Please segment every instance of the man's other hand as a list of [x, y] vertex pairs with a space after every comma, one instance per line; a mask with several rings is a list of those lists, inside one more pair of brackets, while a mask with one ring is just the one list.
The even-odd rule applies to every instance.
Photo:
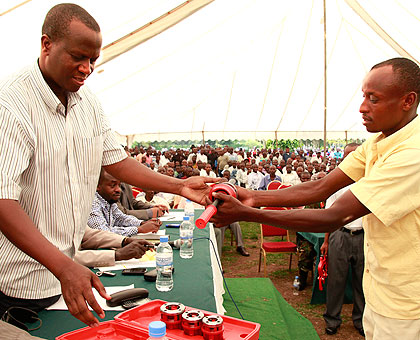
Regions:
[[124, 260], [128, 260], [134, 258], [141, 258], [147, 250], [148, 249], [144, 246], [147, 245], [151, 245], [150, 243], [144, 240], [140, 240], [131, 238], [128, 238], [129, 242], [124, 247], [120, 248], [115, 251], [115, 260], [117, 261]]
[[152, 219], [145, 222], [140, 226], [138, 228], [138, 232], [141, 233], [145, 233], [152, 232], [154, 233], [158, 231], [162, 223], [159, 219]]
[[106, 315], [96, 300], [92, 291], [92, 287], [96, 289], [102, 297], [108, 300], [111, 298], [106, 292], [104, 287], [99, 279], [92, 271], [85, 267], [74, 262], [70, 266], [63, 269], [58, 278], [61, 284], [62, 295], [70, 313], [79, 320], [90, 326], [97, 326], [99, 323], [97, 319], [88, 308], [88, 304], [97, 313], [100, 318], [104, 318]]

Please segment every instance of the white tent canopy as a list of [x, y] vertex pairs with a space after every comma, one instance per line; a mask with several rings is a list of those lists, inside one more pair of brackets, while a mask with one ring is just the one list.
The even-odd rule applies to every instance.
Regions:
[[[161, 33], [96, 68], [87, 84], [99, 97], [110, 120], [112, 128], [121, 135], [136, 135], [135, 140], [202, 139], [213, 139], [292, 138], [303, 139], [322, 138], [324, 121], [323, 3], [319, 0], [284, 1], [280, 0], [215, 0]], [[327, 0], [327, 138], [357, 138], [367, 136], [358, 111], [362, 98], [360, 87], [363, 78], [373, 64], [406, 53], [416, 60], [420, 60], [420, 47], [418, 36], [420, 29], [420, 1], [413, 0]], [[33, 61], [39, 54], [40, 31], [46, 11], [59, 1], [36, 0], [28, 1], [11, 11], [5, 12], [23, 1], [2, 0], [0, 9], [0, 28], [3, 33], [2, 66], [0, 77]], [[185, 2], [173, 0], [133, 1], [112, 1], [73, 1], [85, 8], [96, 18], [102, 29], [105, 46], [132, 32]], [[356, 13], [358, 6], [365, 12]]]

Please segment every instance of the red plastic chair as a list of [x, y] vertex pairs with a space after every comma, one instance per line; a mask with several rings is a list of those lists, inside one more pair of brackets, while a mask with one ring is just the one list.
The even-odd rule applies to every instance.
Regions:
[[132, 187], [133, 197], [136, 198], [139, 193], [143, 191], [142, 189], [136, 187]]
[[[297, 252], [297, 245], [290, 241], [289, 232], [288, 230], [278, 227], [271, 226], [266, 224], [261, 224], [260, 249], [258, 271], [259, 273], [261, 269], [261, 257], [263, 254], [264, 260], [264, 274], [267, 278], [267, 274], [266, 253], [290, 253], [289, 270], [291, 269], [292, 254]], [[274, 236], [286, 236], [286, 241], [280, 241], [272, 242], [266, 241], [266, 237], [272, 237]], [[277, 210], [288, 210], [288, 208], [267, 207], [262, 209]]]
[[282, 187], [282, 183], [280, 181], [276, 180], [275, 180], [271, 182], [267, 185], [267, 190], [277, 190], [281, 185]]

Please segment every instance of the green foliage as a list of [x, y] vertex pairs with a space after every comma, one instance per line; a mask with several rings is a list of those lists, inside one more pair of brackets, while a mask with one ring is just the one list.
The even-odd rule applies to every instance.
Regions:
[[[213, 148], [223, 147], [227, 145], [234, 148], [242, 148], [246, 150], [257, 148], [282, 149], [284, 150], [287, 146], [292, 150], [299, 148], [304, 148], [323, 149], [324, 143], [322, 139], [312, 139], [314, 140], [306, 139], [307, 140], [287, 139], [274, 140], [268, 139], [267, 141], [261, 140], [239, 140], [224, 139], [220, 140], [206, 140], [205, 143], [209, 145]], [[193, 145], [201, 145], [203, 142], [202, 140], [179, 140], [177, 141], [166, 141], [142, 142], [134, 141], [131, 147], [142, 146], [145, 148], [151, 146], [157, 150], [168, 149], [172, 148], [177, 149], [189, 149]], [[364, 140], [356, 139], [351, 139], [346, 141], [343, 139], [331, 139], [327, 141], [327, 148], [339, 148], [343, 149], [346, 144], [354, 142], [361, 144]]]

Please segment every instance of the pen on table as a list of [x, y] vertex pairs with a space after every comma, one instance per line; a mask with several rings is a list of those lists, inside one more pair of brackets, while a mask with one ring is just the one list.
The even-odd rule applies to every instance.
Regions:
[[176, 218], [174, 217], [171, 217], [167, 218], [167, 220], [172, 220]]

